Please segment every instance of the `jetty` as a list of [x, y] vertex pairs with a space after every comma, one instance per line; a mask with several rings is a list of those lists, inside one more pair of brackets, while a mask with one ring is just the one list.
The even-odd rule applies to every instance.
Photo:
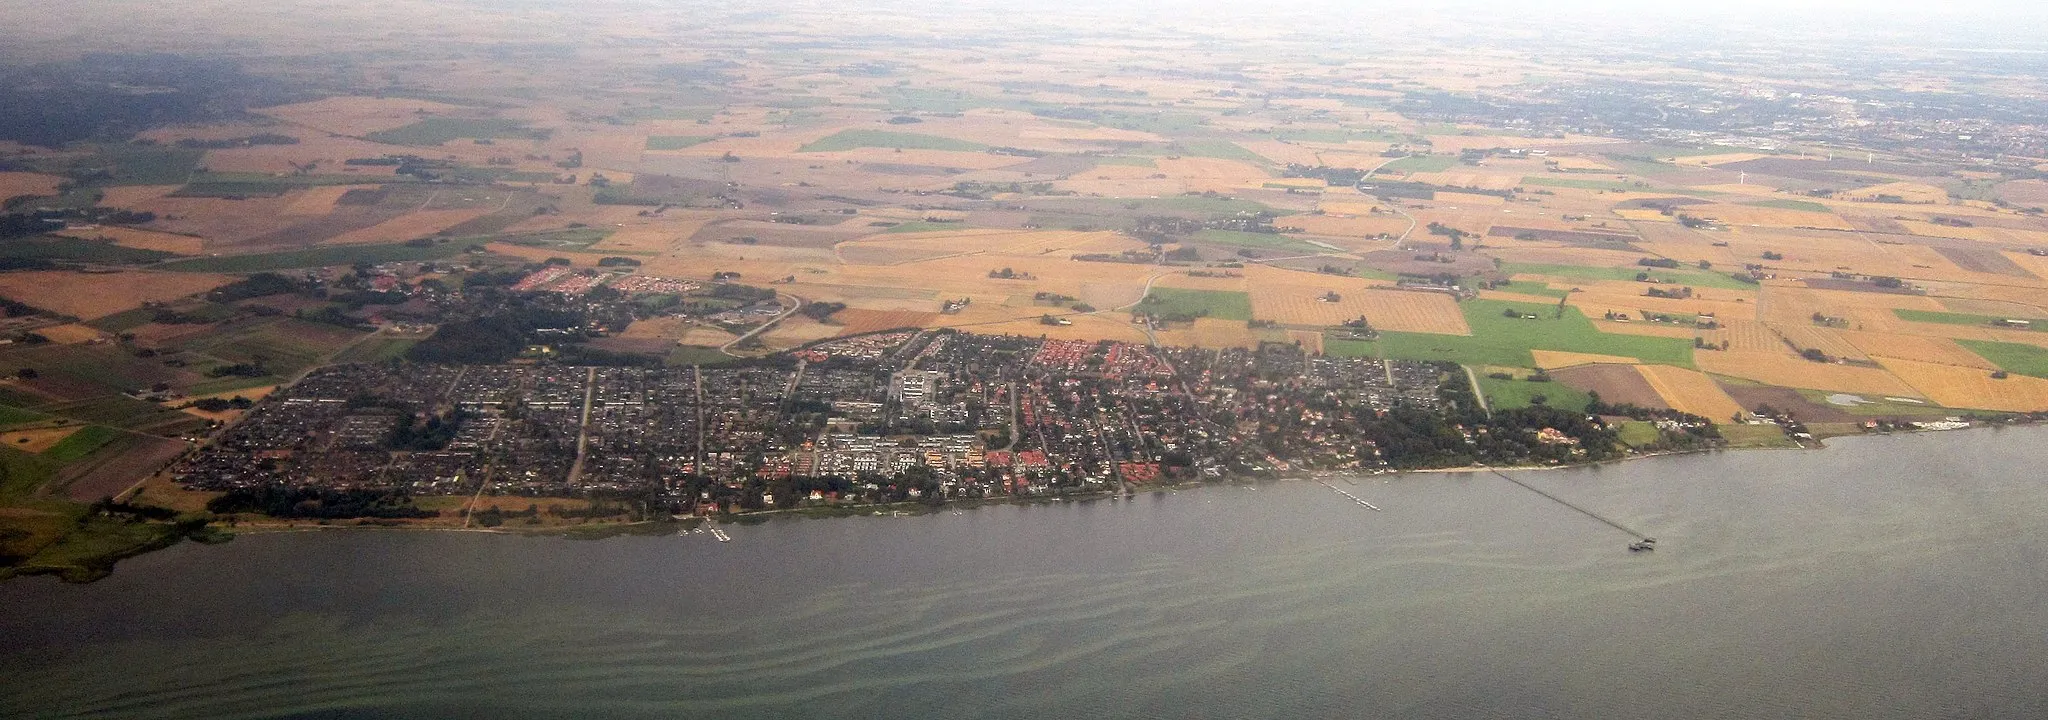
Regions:
[[1353, 501], [1358, 505], [1373, 511], [1381, 511], [1381, 508], [1357, 496], [1352, 493], [1337, 487], [1323, 480], [1317, 479], [1316, 482]]
[[711, 527], [710, 532], [719, 542], [730, 542], [730, 537], [720, 529]]
[[1634, 537], [1635, 541], [1628, 546], [1631, 551], [1646, 551], [1655, 550], [1656, 539], [1607, 517], [1510, 476], [1498, 469], [1486, 468], [1493, 474], [1542, 497], [1621, 531]]

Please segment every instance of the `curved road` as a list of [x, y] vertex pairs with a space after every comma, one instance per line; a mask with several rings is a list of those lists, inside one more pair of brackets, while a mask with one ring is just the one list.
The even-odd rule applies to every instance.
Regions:
[[794, 305], [763, 324], [750, 331], [719, 347], [720, 352], [731, 357], [743, 357], [732, 352], [730, 348], [755, 336], [771, 328], [802, 308], [805, 303], [804, 299], [792, 294], [778, 293], [778, 297], [786, 296], [794, 301]]

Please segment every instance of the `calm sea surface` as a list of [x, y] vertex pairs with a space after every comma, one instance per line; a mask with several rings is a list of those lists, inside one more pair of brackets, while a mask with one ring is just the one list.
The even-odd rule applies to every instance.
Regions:
[[1491, 475], [1439, 474], [1336, 482], [1385, 510], [1372, 513], [1311, 482], [1201, 488], [1113, 502], [991, 507], [925, 516], [779, 521], [730, 529], [730, 544], [702, 535], [581, 541], [452, 533], [356, 531], [243, 537], [223, 546], [184, 545], [122, 563], [111, 579], [80, 587], [37, 578], [0, 584], [0, 717], [1120, 718], [2048, 718], [2048, 428], [1837, 440], [1829, 450], [1742, 452], [1649, 460], [1595, 469], [1513, 473], [1518, 478], [1661, 539], [1656, 553], [1627, 553], [1627, 535]]

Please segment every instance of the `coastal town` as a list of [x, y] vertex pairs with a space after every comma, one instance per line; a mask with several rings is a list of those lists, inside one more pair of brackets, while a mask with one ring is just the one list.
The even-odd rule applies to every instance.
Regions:
[[[601, 367], [519, 364], [461, 366], [350, 364], [323, 368], [267, 398], [217, 440], [174, 466], [174, 476], [188, 487], [212, 492], [283, 488], [431, 495], [605, 496], [653, 499], [695, 514], [825, 505], [1122, 492], [1163, 483], [1320, 471], [1371, 472], [1493, 461], [1558, 463], [1606, 459], [1615, 455], [1615, 432], [1597, 415], [1537, 408], [1486, 415], [1472, 406], [1464, 375], [1443, 364], [1312, 355], [1292, 345], [1216, 350], [944, 332], [898, 331], [837, 340], [734, 367]], [[1711, 439], [1712, 424], [1676, 415], [1658, 424], [1664, 445]]]

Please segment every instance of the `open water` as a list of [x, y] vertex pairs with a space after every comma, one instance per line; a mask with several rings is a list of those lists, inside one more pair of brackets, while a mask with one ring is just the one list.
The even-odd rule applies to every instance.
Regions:
[[1430, 474], [1335, 481], [1385, 510], [1373, 513], [1312, 482], [1201, 488], [1115, 501], [989, 507], [923, 516], [780, 521], [728, 528], [730, 544], [699, 535], [583, 541], [454, 533], [351, 531], [242, 537], [224, 546], [184, 545], [122, 563], [111, 579], [80, 587], [37, 578], [0, 584], [0, 717], [1116, 718], [2048, 718], [2048, 428], [1835, 440], [1829, 450], [1728, 452], [1514, 476], [1660, 539], [1655, 553], [1627, 553], [1629, 536], [1489, 474]]

